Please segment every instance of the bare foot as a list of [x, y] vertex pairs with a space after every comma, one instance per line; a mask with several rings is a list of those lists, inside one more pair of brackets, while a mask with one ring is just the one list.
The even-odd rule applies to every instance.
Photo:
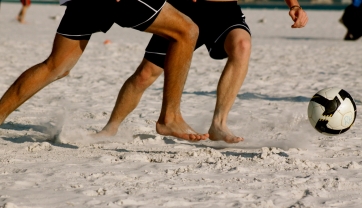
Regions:
[[20, 14], [17, 18], [18, 22], [22, 24], [25, 24], [26, 23], [24, 19]]
[[192, 141], [194, 142], [207, 139], [209, 135], [207, 134], [200, 134], [195, 131], [182, 120], [181, 119], [178, 121], [170, 122], [166, 124], [159, 121], [156, 124], [156, 130], [159, 134], [167, 136], [172, 136], [186, 140]]
[[227, 143], [237, 143], [244, 140], [243, 138], [236, 136], [226, 127], [217, 127], [213, 125], [212, 125], [209, 130], [209, 132], [208, 132], [210, 136], [209, 139], [214, 141], [218, 141], [222, 140], [226, 142]]
[[93, 138], [106, 137], [111, 137], [116, 135], [118, 130], [118, 127], [113, 127], [106, 125], [102, 130], [95, 134], [91, 135]]

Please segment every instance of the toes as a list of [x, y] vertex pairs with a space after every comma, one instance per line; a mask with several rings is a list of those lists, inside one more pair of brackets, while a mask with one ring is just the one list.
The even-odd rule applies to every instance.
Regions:
[[206, 134], [202, 134], [202, 136], [201, 134], [202, 140], [205, 140], [209, 138], [209, 134], [207, 133]]
[[191, 134], [190, 136], [189, 134], [189, 139], [193, 141], [197, 139], [196, 135]]
[[240, 137], [235, 137], [229, 140], [224, 140], [228, 143], [237, 143], [243, 141], [244, 139]]
[[207, 134], [190, 134], [189, 137], [190, 140], [195, 141], [205, 140], [207, 139], [209, 135]]
[[244, 141], [244, 139], [240, 137], [237, 137], [236, 140], [238, 142]]
[[178, 138], [190, 141], [195, 142], [202, 140], [206, 140], [209, 136], [209, 134], [199, 134], [195, 133], [197, 134], [175, 134], [172, 136], [178, 137]]

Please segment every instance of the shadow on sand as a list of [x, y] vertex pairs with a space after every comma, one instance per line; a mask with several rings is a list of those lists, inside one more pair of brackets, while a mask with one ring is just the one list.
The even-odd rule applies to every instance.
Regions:
[[[266, 95], [255, 93], [251, 93], [247, 92], [245, 93], [239, 94], [238, 93], [237, 98], [245, 100], [259, 99], [263, 100], [276, 101], [281, 101], [300, 102], [308, 102], [310, 101], [310, 97], [299, 96], [287, 97], [273, 97]], [[216, 97], [216, 91], [209, 91], [211, 92], [203, 91], [196, 91], [194, 92], [183, 92], [183, 94], [191, 94], [205, 96], [212, 96]]]
[[[259, 148], [255, 148], [245, 147], [245, 148], [238, 146], [238, 147], [227, 145], [208, 145], [196, 142], [183, 142], [182, 145], [186, 145], [191, 146], [198, 148], [211, 148], [220, 151], [220, 153], [224, 155], [225, 156], [234, 156], [238, 157], [239, 156], [245, 158], [249, 158], [260, 157], [261, 153], [251, 152], [235, 152], [231, 150], [230, 149], [230, 148], [235, 149], [241, 149], [239, 150], [246, 149], [261, 149]], [[132, 151], [125, 149], [116, 149], [115, 151], [122, 153], [129, 152], [133, 152], [149, 154], [149, 153], [158, 154], [164, 154], [175, 155], [179, 153], [178, 151], [173, 151], [151, 150], [142, 150]], [[138, 134], [134, 136], [134, 138], [138, 137], [142, 140], [150, 139], [155, 139], [157, 135], [147, 134]], [[172, 139], [164, 136], [162, 139], [163, 140], [165, 144], [178, 144]], [[289, 157], [289, 155], [284, 152], [281, 152], [276, 154], [280, 155], [278, 156], [285, 157]], [[179, 139], [181, 140], [179, 141], [185, 141], [183, 140]]]
[[[15, 143], [38, 142], [46, 142], [50, 143], [54, 146], [65, 148], [76, 149], [78, 149], [78, 147], [73, 145], [67, 144], [59, 143], [57, 137], [59, 136], [60, 132], [59, 132], [52, 135], [47, 139], [35, 139], [31, 136], [27, 135], [15, 137], [4, 137], [2, 138], [3, 140], [8, 141]], [[30, 131], [30, 130], [45, 134], [49, 134], [49, 127], [45, 126], [35, 125], [29, 125], [13, 123], [14, 122], [9, 122], [1, 125], [0, 124], [0, 129], [8, 130], [21, 131]]]

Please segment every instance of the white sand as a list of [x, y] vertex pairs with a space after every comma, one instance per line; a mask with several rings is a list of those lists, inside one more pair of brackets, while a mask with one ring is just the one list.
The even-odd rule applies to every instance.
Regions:
[[[155, 132], [155, 123], [160, 111], [163, 81], [162, 77], [146, 91], [140, 104], [121, 126], [116, 137], [99, 141], [91, 140], [87, 135], [101, 129], [107, 122], [119, 90], [126, 78], [132, 74], [139, 63], [150, 35], [129, 29], [123, 29], [115, 25], [107, 34], [100, 33], [93, 36], [84, 54], [69, 76], [48, 86], [13, 113], [0, 128], [0, 207], [12, 208], [85, 207], [307, 207], [362, 207], [362, 140], [361, 117], [359, 113], [353, 129], [337, 137], [327, 137], [316, 132], [310, 125], [306, 116], [309, 98], [320, 89], [333, 86], [344, 88], [356, 99], [359, 109], [362, 98], [362, 41], [346, 42], [342, 40], [346, 30], [338, 21], [343, 11], [307, 11], [311, 20], [305, 29], [290, 29], [291, 21], [286, 10], [256, 10], [246, 9], [244, 13], [253, 33], [253, 46], [249, 73], [230, 114], [229, 121], [230, 129], [247, 140], [242, 143], [233, 145], [208, 141], [197, 143], [191, 143], [170, 137], [162, 137]], [[0, 94], [4, 93], [8, 87], [25, 69], [45, 59], [49, 54], [55, 32], [65, 8], [54, 5], [32, 5], [26, 18], [28, 25], [18, 24], [15, 19], [21, 4], [2, 3], [0, 14]], [[216, 61], [209, 58], [205, 48], [196, 50], [182, 100], [182, 111], [186, 121], [198, 131], [206, 132], [210, 124], [215, 102], [216, 86], [225, 61]], [[106, 39], [112, 40], [112, 44], [104, 45]], [[257, 22], [264, 18], [266, 23]]]

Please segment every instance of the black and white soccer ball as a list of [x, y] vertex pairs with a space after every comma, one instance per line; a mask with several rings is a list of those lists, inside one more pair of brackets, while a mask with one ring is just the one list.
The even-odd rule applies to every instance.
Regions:
[[356, 105], [353, 99], [349, 93], [342, 89], [333, 87], [321, 90], [314, 95], [311, 99], [309, 103], [308, 110], [308, 117], [311, 124], [317, 131], [323, 134], [331, 136], [340, 134], [345, 132], [350, 129], [355, 121], [357, 113]]

